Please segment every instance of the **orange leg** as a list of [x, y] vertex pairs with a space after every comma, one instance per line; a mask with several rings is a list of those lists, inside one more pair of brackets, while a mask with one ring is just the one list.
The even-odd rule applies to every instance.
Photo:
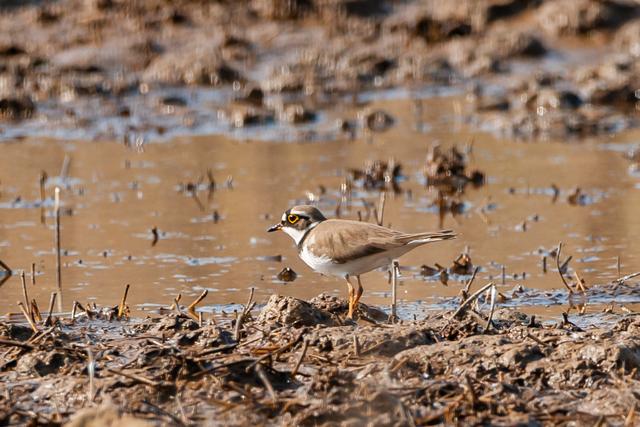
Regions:
[[348, 301], [349, 305], [348, 312], [348, 318], [353, 318], [354, 300], [355, 298], [354, 293], [355, 293], [353, 285], [351, 283], [348, 274], [345, 278], [347, 282], [348, 288]]
[[357, 309], [357, 306], [361, 297], [363, 293], [363, 288], [361, 284], [360, 276], [358, 274], [357, 279], [358, 285], [358, 289], [357, 289], [353, 305], [354, 305], [354, 310]]

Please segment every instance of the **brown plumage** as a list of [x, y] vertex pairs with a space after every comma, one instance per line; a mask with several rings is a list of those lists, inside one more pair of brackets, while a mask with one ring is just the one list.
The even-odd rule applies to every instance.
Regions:
[[455, 237], [452, 230], [445, 230], [437, 232], [427, 232], [411, 234], [398, 231], [374, 224], [347, 220], [324, 220], [314, 228], [314, 239], [309, 244], [309, 250], [314, 253], [319, 254], [327, 252], [332, 253], [331, 258], [337, 263], [344, 263], [355, 259], [400, 248], [407, 249], [400, 252], [397, 256], [407, 252], [418, 246], [432, 242], [451, 239]]

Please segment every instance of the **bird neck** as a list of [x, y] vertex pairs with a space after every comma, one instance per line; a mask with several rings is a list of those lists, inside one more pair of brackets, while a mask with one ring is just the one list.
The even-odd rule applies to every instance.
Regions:
[[296, 247], [297, 245], [298, 252], [301, 252], [303, 248], [303, 245], [308, 235], [320, 222], [316, 222], [316, 223], [311, 224], [304, 232], [301, 236], [296, 242]]

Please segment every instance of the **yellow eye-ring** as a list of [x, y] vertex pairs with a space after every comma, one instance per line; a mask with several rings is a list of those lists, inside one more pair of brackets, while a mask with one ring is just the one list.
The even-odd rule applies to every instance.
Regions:
[[289, 214], [287, 218], [289, 222], [289, 223], [294, 224], [299, 220], [299, 217], [297, 215], [293, 214]]

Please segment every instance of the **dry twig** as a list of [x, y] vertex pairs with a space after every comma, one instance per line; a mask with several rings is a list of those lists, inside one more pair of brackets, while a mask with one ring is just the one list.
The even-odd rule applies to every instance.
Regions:
[[120, 303], [118, 307], [117, 317], [118, 319], [122, 318], [125, 313], [126, 309], [126, 301], [128, 294], [128, 293], [130, 286], [129, 284], [126, 284], [124, 292]]
[[308, 347], [309, 344], [307, 340], [304, 340], [303, 347], [295, 365], [292, 371], [291, 372], [291, 376], [294, 377], [297, 373], [302, 363], [307, 351]]
[[569, 286], [564, 277], [560, 263], [560, 259], [561, 251], [563, 243], [559, 242], [556, 254], [556, 265], [558, 269], [558, 272], [565, 287], [566, 287], [570, 294], [574, 293], [573, 292], [572, 288]]
[[187, 314], [196, 321], [200, 324], [201, 320], [195, 310], [198, 304], [206, 297], [208, 293], [208, 289], [205, 289], [187, 308]]

